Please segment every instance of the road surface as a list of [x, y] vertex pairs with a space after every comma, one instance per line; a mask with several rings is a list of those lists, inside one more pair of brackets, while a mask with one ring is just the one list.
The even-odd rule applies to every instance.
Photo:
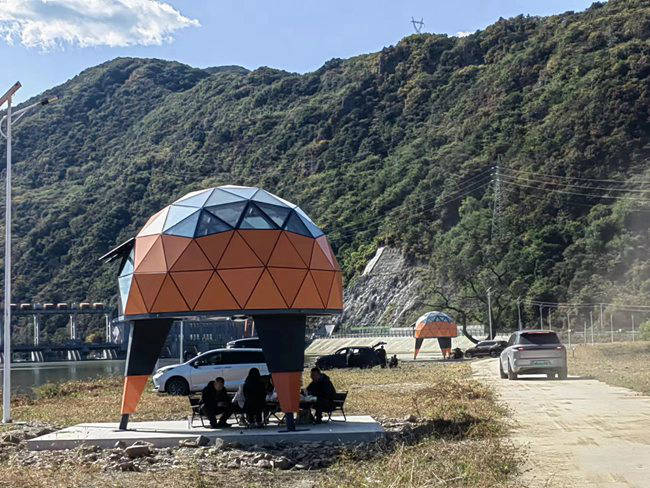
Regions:
[[529, 454], [521, 480], [523, 487], [597, 488], [650, 488], [650, 398], [624, 388], [609, 386], [599, 381], [571, 376], [566, 381], [548, 380], [538, 375], [525, 376], [517, 381], [499, 379], [497, 359], [472, 361], [474, 377], [493, 386], [507, 405], [512, 409], [514, 424], [512, 439], [517, 445], [526, 445]]

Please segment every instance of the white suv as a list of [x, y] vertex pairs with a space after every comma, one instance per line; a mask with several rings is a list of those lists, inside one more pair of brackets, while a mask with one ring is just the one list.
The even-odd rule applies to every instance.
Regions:
[[239, 349], [219, 349], [206, 352], [182, 364], [163, 367], [157, 370], [153, 376], [154, 389], [161, 393], [165, 392], [171, 395], [186, 395], [192, 392], [201, 391], [209, 382], [219, 376], [225, 378], [225, 385], [228, 390], [237, 390], [244, 381], [251, 368], [258, 368], [262, 376], [269, 374], [262, 349], [241, 348]]
[[552, 379], [557, 375], [558, 379], [567, 380], [567, 362], [566, 351], [555, 332], [546, 330], [521, 330], [512, 334], [505, 349], [501, 352], [499, 362], [499, 371], [501, 378], [507, 378], [511, 380], [516, 380], [520, 374], [546, 374], [548, 379]]

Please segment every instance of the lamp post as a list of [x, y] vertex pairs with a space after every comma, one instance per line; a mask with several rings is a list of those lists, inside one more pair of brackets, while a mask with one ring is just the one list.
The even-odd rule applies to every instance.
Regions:
[[489, 331], [489, 339], [491, 340], [493, 337], [492, 316], [491, 309], [491, 288], [490, 286], [487, 290], [488, 309]]
[[[11, 210], [12, 174], [12, 124], [16, 123], [31, 109], [45, 105], [52, 101], [56, 100], [56, 97], [49, 99], [44, 99], [12, 113], [12, 97], [22, 85], [17, 81], [0, 99], [0, 107], [7, 101], [7, 112], [0, 122], [0, 134], [7, 139], [7, 142], [5, 221], [4, 288], [3, 359], [3, 423], [11, 422], [10, 402], [11, 374], [11, 294], [11, 230], [12, 214]], [[6, 132], [2, 133], [2, 124], [6, 119]]]
[[517, 299], [518, 319], [518, 330], [522, 330], [521, 308], [521, 297], [518, 297]]

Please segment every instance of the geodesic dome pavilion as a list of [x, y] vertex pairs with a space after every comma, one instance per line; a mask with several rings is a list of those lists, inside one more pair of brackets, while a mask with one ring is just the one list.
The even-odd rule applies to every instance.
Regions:
[[426, 313], [417, 319], [414, 330], [415, 343], [414, 358], [416, 358], [423, 342], [424, 338], [437, 338], [444, 358], [451, 354], [451, 338], [457, 337], [457, 326], [453, 319], [448, 315], [442, 312], [436, 311]]
[[127, 359], [122, 406], [122, 428], [126, 428], [129, 414], [134, 413], [148, 377], [152, 372], [173, 321], [178, 318], [210, 315], [214, 316], [245, 315], [253, 317], [283, 411], [297, 412], [303, 360], [306, 315], [340, 314], [343, 305], [341, 270], [325, 235], [299, 207], [260, 188], [228, 185], [189, 193], [153, 215], [136, 236], [103, 256], [103, 260], [122, 258], [118, 280], [121, 312], [124, 319], [133, 321]]

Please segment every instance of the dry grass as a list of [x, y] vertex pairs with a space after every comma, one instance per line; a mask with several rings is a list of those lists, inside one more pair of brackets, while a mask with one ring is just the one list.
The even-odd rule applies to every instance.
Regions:
[[[489, 487], [509, 486], [521, 460], [516, 451], [504, 437], [505, 429], [503, 419], [507, 412], [499, 405], [490, 389], [470, 378], [470, 368], [464, 364], [405, 364], [396, 370], [382, 369], [328, 372], [338, 391], [349, 390], [347, 412], [370, 414], [379, 418], [402, 418], [411, 414], [430, 421], [424, 432], [401, 444], [386, 443], [380, 455], [356, 449], [348, 450], [332, 467], [317, 471], [272, 472], [257, 470], [228, 470], [220, 468], [201, 473], [191, 466], [180, 466], [163, 473], [124, 473], [102, 472], [97, 467], [81, 466], [77, 469], [35, 470], [27, 472], [9, 467], [0, 462], [0, 486], [63, 487], [126, 486], [152, 487], [163, 485], [183, 487], [217, 486], [242, 487], [268, 486], [293, 488], [310, 487], [337, 487], [343, 485], [362, 487], [414, 487], [418, 486]], [[36, 399], [20, 398], [14, 409], [16, 419], [40, 421], [60, 426], [91, 421], [118, 421], [122, 383], [121, 377], [85, 382], [72, 382], [40, 388]], [[188, 414], [186, 398], [159, 396], [149, 390], [144, 395], [133, 420], [182, 418]]]
[[580, 345], [569, 351], [568, 356], [570, 374], [592, 377], [611, 385], [624, 387], [637, 391], [646, 395], [650, 395], [650, 351], [650, 341], [641, 341], [639, 342], [632, 342], [590, 345]]

